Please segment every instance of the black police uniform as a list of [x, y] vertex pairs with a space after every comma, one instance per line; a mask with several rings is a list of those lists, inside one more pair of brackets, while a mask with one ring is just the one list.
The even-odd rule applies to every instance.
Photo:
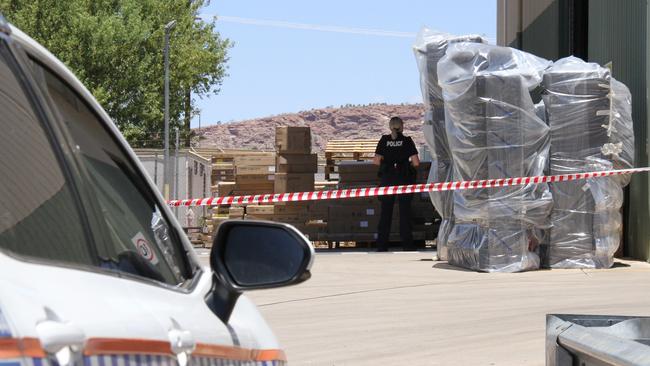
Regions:
[[[416, 173], [409, 160], [411, 156], [418, 154], [417, 149], [411, 137], [400, 134], [394, 140], [391, 135], [383, 135], [378, 144], [375, 153], [383, 157], [379, 170], [380, 178], [380, 186], [385, 186], [414, 184], [416, 179]], [[381, 215], [378, 228], [378, 236], [377, 245], [380, 250], [387, 249], [391, 227], [393, 207], [395, 202], [396, 195], [388, 195], [379, 197], [381, 204]], [[404, 249], [413, 249], [413, 243], [411, 217], [411, 208], [412, 194], [397, 195], [399, 205], [400, 227], [400, 235]]]

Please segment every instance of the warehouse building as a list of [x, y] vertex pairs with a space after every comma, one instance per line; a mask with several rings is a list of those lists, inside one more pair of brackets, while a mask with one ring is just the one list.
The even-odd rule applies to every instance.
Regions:
[[[636, 147], [635, 157], [637, 166], [648, 166], [648, 96], [647, 89], [650, 76], [647, 53], [650, 49], [648, 38], [648, 22], [650, 18], [650, 8], [645, 0], [497, 0], [497, 30], [498, 44], [517, 48], [553, 60], [572, 55], [609, 67], [614, 77], [629, 87], [633, 97], [633, 112]], [[650, 207], [648, 174], [635, 174], [626, 196], [624, 230], [624, 255], [650, 261]]]

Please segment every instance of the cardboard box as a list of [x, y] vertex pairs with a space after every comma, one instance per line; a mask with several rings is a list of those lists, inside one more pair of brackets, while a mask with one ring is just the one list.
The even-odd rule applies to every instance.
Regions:
[[323, 222], [308, 222], [303, 226], [305, 227], [300, 228], [301, 232], [309, 237], [314, 235], [317, 234], [322, 234], [327, 233], [327, 223]]
[[233, 182], [219, 182], [219, 183], [212, 187], [212, 192], [217, 196], [226, 196], [230, 195], [235, 188], [236, 184]]
[[325, 202], [329, 202], [328, 206], [333, 205], [361, 206], [365, 205], [370, 206], [380, 205], [379, 197], [358, 197], [356, 198], [351, 198], [336, 200], [322, 201]]
[[317, 161], [317, 154], [287, 154], [285, 155], [278, 155], [276, 162], [276, 171], [284, 173], [317, 173], [318, 166]]
[[324, 200], [322, 201], [311, 201], [308, 205], [308, 216], [309, 220], [318, 220], [326, 222], [328, 218], [329, 206], [334, 201], [328, 200]]
[[302, 192], [313, 191], [314, 189], [314, 174], [308, 173], [276, 173], [275, 180], [275, 192], [278, 193]]
[[242, 207], [231, 207], [229, 210], [229, 218], [232, 219], [242, 219], [244, 216], [244, 208]]
[[248, 183], [236, 184], [235, 188], [231, 191], [231, 195], [241, 195], [243, 191], [253, 191], [258, 193], [247, 193], [250, 194], [272, 194], [274, 189], [274, 181], [268, 181], [266, 182]]
[[307, 215], [309, 211], [309, 203], [305, 202], [294, 202], [292, 203], [279, 203], [275, 204], [274, 209], [274, 213], [279, 214], [298, 214]]
[[300, 164], [294, 164], [290, 165], [286, 164], [276, 166], [276, 172], [283, 173], [309, 173], [313, 174], [317, 173], [318, 169], [317, 165]]
[[276, 147], [279, 153], [284, 154], [311, 154], [311, 131], [309, 127], [294, 127], [282, 126], [280, 127], [276, 127]]
[[376, 233], [377, 229], [377, 222], [366, 220], [347, 220], [345, 221], [328, 221], [328, 232], [337, 234], [340, 233]]
[[284, 204], [266, 205], [248, 205], [246, 208], [246, 213], [252, 215], [306, 215], [308, 212], [308, 208], [309, 208], [307, 203], [282, 203]]
[[236, 175], [266, 175], [270, 174], [275, 173], [276, 169], [275, 165], [240, 165], [235, 168]]
[[379, 168], [371, 162], [365, 161], [340, 161], [338, 168], [338, 174], [345, 174], [347, 173], [352, 174], [373, 174], [376, 178]]
[[235, 186], [232, 191], [232, 195], [266, 194], [273, 193], [274, 187], [274, 180], [275, 176], [272, 174], [260, 174], [256, 175], [237, 175], [235, 178]]
[[360, 218], [371, 217], [380, 215], [380, 206], [378, 203], [374, 205], [361, 205], [357, 206], [332, 204], [329, 208], [329, 214], [332, 219], [336, 219], [337, 217], [348, 218]]
[[362, 173], [339, 173], [339, 182], [342, 183], [370, 182], [374, 183], [374, 185], [378, 184], [379, 180], [377, 172], [373, 172], [369, 173], [366, 172]]
[[272, 205], [248, 205], [246, 208], [246, 213], [250, 215], [273, 215], [274, 213], [274, 206]]
[[275, 166], [275, 154], [269, 153], [268, 155], [254, 156], [238, 156], [234, 158], [234, 166], [238, 167], [243, 166]]
[[272, 174], [262, 174], [240, 175], [238, 174], [235, 178], [235, 182], [237, 186], [244, 185], [248, 185], [263, 184], [267, 182], [273, 182], [276, 176]]
[[289, 224], [293, 225], [296, 224], [305, 224], [305, 218], [301, 216], [293, 215], [265, 215], [259, 214], [253, 215], [247, 214], [245, 219], [254, 220], [259, 220], [277, 222]]
[[272, 194], [273, 188], [272, 184], [270, 187], [244, 187], [240, 189], [234, 190], [232, 193], [233, 196], [254, 195], [268, 194]]

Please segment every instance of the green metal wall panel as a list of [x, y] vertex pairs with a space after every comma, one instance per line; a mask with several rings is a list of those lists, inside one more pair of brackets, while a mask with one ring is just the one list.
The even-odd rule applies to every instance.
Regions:
[[540, 14], [536, 8], [540, 6], [531, 1], [522, 1], [519, 15], [522, 19], [521, 23], [528, 25], [517, 36], [517, 37], [509, 46], [516, 48], [521, 49], [547, 59], [556, 60], [560, 54], [560, 29], [560, 9], [559, 0], [553, 0]]
[[[648, 16], [647, 0], [589, 0], [588, 60], [603, 64], [611, 63], [613, 76], [624, 83], [630, 88], [633, 98], [633, 112], [636, 147], [636, 166], [648, 166], [647, 136], [648, 124], [647, 91], [648, 73], [647, 40], [648, 30], [647, 26]], [[647, 174], [636, 174], [633, 179], [629, 189], [628, 204], [626, 208], [625, 239], [626, 255], [645, 260], [650, 260], [650, 215], [649, 182]]]

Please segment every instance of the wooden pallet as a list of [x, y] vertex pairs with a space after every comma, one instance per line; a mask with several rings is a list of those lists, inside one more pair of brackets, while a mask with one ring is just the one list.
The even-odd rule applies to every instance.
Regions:
[[326, 162], [325, 167], [325, 179], [330, 181], [330, 174], [336, 173], [337, 163], [344, 160], [353, 160], [357, 161], [370, 160], [374, 157], [378, 140], [371, 140], [365, 139], [363, 140], [332, 140], [328, 141], [325, 151], [325, 158]]
[[213, 164], [226, 163], [233, 163], [235, 157], [248, 156], [258, 156], [260, 157], [275, 156], [275, 151], [240, 150], [228, 150], [213, 148], [198, 148], [192, 150], [197, 153], [210, 159]]
[[315, 184], [315, 189], [316, 191], [329, 190], [336, 189], [337, 183], [338, 182], [324, 181], [316, 181]]

